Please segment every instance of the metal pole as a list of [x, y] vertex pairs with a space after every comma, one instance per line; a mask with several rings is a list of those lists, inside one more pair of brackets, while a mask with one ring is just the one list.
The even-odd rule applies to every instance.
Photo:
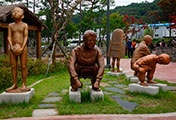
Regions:
[[110, 65], [110, 58], [108, 56], [108, 51], [110, 39], [110, 35], [109, 22], [109, 13], [110, 15], [109, 10], [109, 0], [107, 0], [107, 34], [106, 38], [107, 40], [106, 49], [106, 53], [107, 63], [106, 67], [109, 67]]

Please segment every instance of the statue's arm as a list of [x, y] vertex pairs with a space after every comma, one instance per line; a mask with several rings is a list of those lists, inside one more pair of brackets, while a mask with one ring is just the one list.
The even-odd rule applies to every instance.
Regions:
[[96, 77], [96, 79], [97, 79], [101, 80], [103, 76], [104, 72], [105, 65], [104, 62], [104, 57], [100, 49], [98, 49], [98, 62], [99, 68], [98, 73]]
[[78, 76], [75, 69], [76, 55], [76, 51], [77, 50], [73, 49], [70, 55], [70, 60], [68, 68], [69, 66], [69, 72], [72, 78], [73, 76], [74, 80], [77, 76], [78, 78]]
[[22, 46], [22, 50], [23, 50], [27, 43], [28, 35], [28, 26], [25, 22], [24, 27], [24, 41]]
[[12, 34], [11, 25], [9, 23], [8, 28], [8, 40], [10, 47], [11, 50], [13, 48], [12, 41]]

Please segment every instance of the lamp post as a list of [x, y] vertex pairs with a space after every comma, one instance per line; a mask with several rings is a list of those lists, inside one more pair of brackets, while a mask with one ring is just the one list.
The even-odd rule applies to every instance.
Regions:
[[107, 0], [107, 33], [106, 37], [107, 41], [106, 48], [106, 53], [107, 57], [106, 55], [107, 60], [107, 64], [106, 67], [109, 67], [110, 65], [110, 58], [108, 56], [108, 51], [110, 39], [110, 35], [109, 24], [109, 13], [110, 15], [109, 10], [109, 0]]

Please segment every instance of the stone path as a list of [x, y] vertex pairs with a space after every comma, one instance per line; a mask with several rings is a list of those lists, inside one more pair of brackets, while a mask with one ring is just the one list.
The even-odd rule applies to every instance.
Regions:
[[63, 97], [59, 97], [60, 93], [56, 92], [51, 92], [53, 93], [49, 93], [44, 99], [41, 104], [38, 105], [39, 109], [35, 109], [32, 114], [33, 117], [37, 117], [50, 116], [58, 115], [59, 111], [58, 113], [58, 110], [55, 109], [56, 105], [55, 103], [60, 101], [62, 98]]

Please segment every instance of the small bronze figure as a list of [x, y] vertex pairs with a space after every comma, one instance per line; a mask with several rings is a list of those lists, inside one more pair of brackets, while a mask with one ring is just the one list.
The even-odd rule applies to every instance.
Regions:
[[149, 55], [148, 55], [138, 59], [133, 65], [133, 69], [134, 68], [138, 78], [140, 81], [140, 85], [147, 86], [148, 86], [145, 82], [145, 75], [147, 72], [147, 83], [151, 83], [156, 84], [157, 82], [152, 81], [156, 66], [157, 63], [162, 64], [169, 64], [170, 60], [170, 56], [166, 54], [162, 54], [158, 56], [153, 54]]
[[[27, 24], [22, 22], [22, 20], [24, 17], [24, 13], [23, 9], [19, 8], [20, 7], [15, 7], [12, 11], [12, 16], [14, 20], [14, 22], [10, 24], [9, 23], [8, 30], [8, 38], [10, 49], [10, 61], [12, 69], [13, 84], [10, 88], [6, 89], [6, 92], [22, 92], [31, 91], [29, 90], [31, 89], [26, 87], [27, 68], [27, 46], [28, 30], [28, 26]], [[17, 83], [17, 71], [18, 57], [20, 57], [21, 66], [22, 76], [23, 83], [21, 88], [18, 88]]]
[[120, 58], [123, 57], [124, 57], [125, 53], [125, 46], [123, 45], [124, 35], [125, 37], [123, 30], [121, 29], [115, 29], [112, 34], [112, 39], [109, 46], [108, 55], [110, 57], [112, 57], [112, 61], [111, 66], [112, 64], [112, 68], [111, 72], [115, 72], [115, 60], [116, 62], [117, 72], [121, 72], [120, 69]]
[[70, 55], [69, 70], [70, 75], [71, 77], [70, 79], [72, 88], [71, 91], [77, 91], [77, 88], [81, 88], [82, 86], [82, 82], [81, 84], [80, 78], [91, 78], [92, 88], [96, 91], [100, 91], [100, 80], [102, 79], [104, 72], [104, 67], [105, 67], [104, 63], [104, 59], [103, 55], [101, 51], [96, 45], [96, 38], [97, 36], [95, 32], [91, 30], [87, 30], [84, 34], [83, 39], [83, 44], [73, 49]]

